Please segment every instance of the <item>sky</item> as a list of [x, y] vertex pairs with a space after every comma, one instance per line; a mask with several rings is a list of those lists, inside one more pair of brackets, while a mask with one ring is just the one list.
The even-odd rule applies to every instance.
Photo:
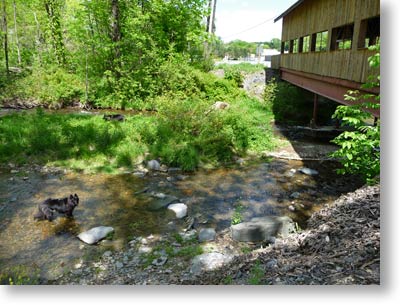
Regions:
[[250, 42], [269, 41], [273, 38], [281, 38], [282, 19], [275, 23], [274, 20], [277, 17], [298, 0], [217, 0], [216, 17], [216, 35], [221, 38], [224, 42], [228, 42], [237, 39]]

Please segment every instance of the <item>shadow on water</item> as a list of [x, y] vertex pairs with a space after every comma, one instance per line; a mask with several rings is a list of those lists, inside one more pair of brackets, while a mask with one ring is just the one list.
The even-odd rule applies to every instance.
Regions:
[[[80, 260], [94, 260], [107, 249], [122, 249], [133, 237], [176, 232], [183, 228], [184, 220], [175, 218], [174, 213], [166, 209], [151, 211], [148, 207], [155, 199], [148, 194], [154, 192], [175, 196], [188, 206], [188, 212], [195, 220], [195, 228], [212, 227], [219, 231], [229, 227], [233, 216], [238, 207], [241, 206], [241, 215], [243, 222], [255, 216], [278, 215], [288, 215], [303, 228], [310, 215], [324, 204], [337, 198], [340, 194], [352, 191], [361, 185], [352, 177], [337, 176], [335, 172], [336, 164], [329, 162], [313, 162], [291, 161], [274, 159], [270, 162], [264, 162], [213, 170], [203, 170], [184, 176], [178, 174], [158, 173], [150, 173], [144, 178], [138, 178], [131, 174], [111, 175], [103, 174], [54, 174], [28, 173], [10, 174], [8, 169], [0, 172], [0, 265], [7, 267], [21, 265], [38, 267], [43, 277], [50, 279], [69, 269]], [[59, 217], [53, 222], [32, 220], [38, 204], [49, 197], [58, 198], [65, 197], [71, 193], [78, 193], [81, 202], [74, 212], [74, 217], [70, 219]], [[115, 227], [115, 232], [112, 240], [105, 240], [96, 245], [91, 246], [83, 244], [76, 236], [81, 232], [100, 225]], [[296, 171], [305, 166], [318, 170], [319, 174], [315, 176], [309, 176]]]

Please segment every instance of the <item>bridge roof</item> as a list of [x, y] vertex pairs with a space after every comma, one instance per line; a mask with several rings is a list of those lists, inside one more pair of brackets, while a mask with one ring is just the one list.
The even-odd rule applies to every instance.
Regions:
[[279, 16], [278, 17], [274, 19], [274, 23], [278, 21], [280, 19], [284, 17], [291, 12], [300, 5], [304, 2], [304, 0], [300, 0], [295, 3]]

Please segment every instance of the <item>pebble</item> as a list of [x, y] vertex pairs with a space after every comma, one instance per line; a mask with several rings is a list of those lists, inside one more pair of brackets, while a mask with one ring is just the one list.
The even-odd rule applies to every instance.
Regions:
[[112, 255], [112, 252], [111, 251], [108, 251], [104, 252], [102, 256], [104, 257], [108, 257]]
[[162, 256], [159, 258], [157, 258], [152, 261], [152, 265], [158, 266], [162, 266], [163, 265], [167, 262], [168, 258], [167, 256]]

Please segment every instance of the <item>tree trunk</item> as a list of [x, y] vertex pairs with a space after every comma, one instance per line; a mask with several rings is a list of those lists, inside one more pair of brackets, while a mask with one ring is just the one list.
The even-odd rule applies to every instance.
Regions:
[[4, 49], [5, 59], [6, 73], [9, 74], [9, 66], [8, 47], [8, 36], [7, 19], [6, 4], [5, 0], [2, 1], [3, 11], [3, 23], [4, 41]]
[[18, 65], [21, 66], [21, 59], [20, 48], [18, 35], [17, 26], [17, 18], [16, 5], [15, 0], [13, 0], [13, 4], [14, 18], [14, 26], [16, 41], [17, 54], [18, 60]]
[[33, 12], [34, 17], [36, 25], [36, 35], [35, 42], [38, 54], [39, 62], [40, 66], [42, 62], [41, 51], [41, 39], [40, 26], [39, 22], [37, 18], [36, 12]]
[[65, 49], [62, 32], [61, 25], [60, 6], [61, 8], [60, 0], [44, 0], [44, 4], [48, 17], [52, 44], [57, 60], [60, 65], [65, 65], [66, 61]]
[[215, 25], [215, 16], [216, 10], [217, 0], [212, 0], [214, 1], [212, 13], [212, 17], [211, 28], [212, 33], [215, 33], [216, 28]]
[[120, 18], [119, 1], [117, 0], [112, 0], [111, 5], [111, 39], [113, 43], [114, 50], [113, 67], [113, 71], [114, 71], [117, 78], [121, 77], [120, 76], [120, 60], [119, 60], [121, 55], [120, 52], [120, 45], [119, 45], [121, 38], [120, 22]]

